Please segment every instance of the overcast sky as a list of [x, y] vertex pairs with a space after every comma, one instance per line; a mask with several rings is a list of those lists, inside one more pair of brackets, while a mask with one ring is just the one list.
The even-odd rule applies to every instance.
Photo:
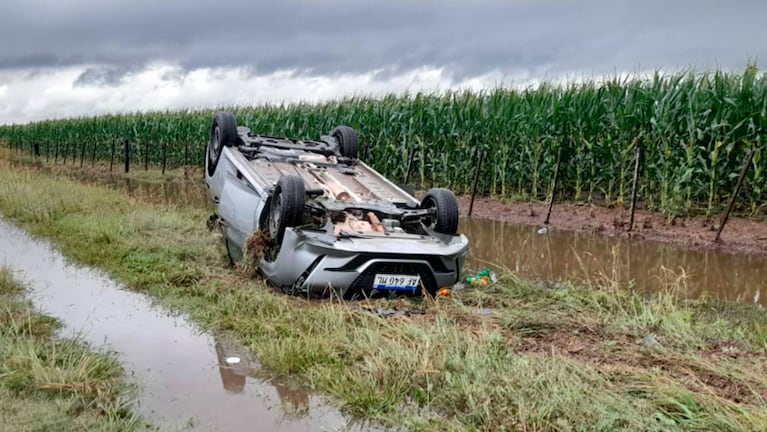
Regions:
[[348, 95], [454, 88], [485, 88], [497, 85], [528, 85], [536, 82], [693, 67], [699, 70], [718, 68], [742, 69], [749, 60], [762, 64], [767, 57], [767, 0], [598, 0], [392, 0], [369, 2], [358, 0], [253, 1], [173, 0], [3, 0], [0, 29], [0, 124], [58, 117], [101, 114], [107, 112], [307, 100], [316, 101]]

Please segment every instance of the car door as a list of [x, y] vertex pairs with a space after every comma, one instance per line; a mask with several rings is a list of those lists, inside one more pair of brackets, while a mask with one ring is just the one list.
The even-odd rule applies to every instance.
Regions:
[[224, 227], [224, 236], [238, 248], [242, 248], [248, 235], [258, 228], [257, 223], [264, 201], [259, 193], [242, 176], [235, 174], [228, 174], [221, 193], [218, 205], [218, 213]]

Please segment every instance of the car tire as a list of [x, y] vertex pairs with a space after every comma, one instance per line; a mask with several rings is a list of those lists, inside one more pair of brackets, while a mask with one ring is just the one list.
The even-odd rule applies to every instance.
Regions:
[[421, 208], [435, 208], [436, 215], [436, 219], [430, 221], [429, 225], [434, 231], [445, 234], [456, 234], [458, 229], [459, 217], [459, 210], [457, 200], [452, 191], [442, 188], [431, 188], [425, 195], [421, 202]]
[[358, 137], [356, 132], [352, 127], [342, 125], [337, 127], [332, 131], [331, 135], [338, 141], [341, 155], [351, 159], [358, 159]]
[[237, 124], [236, 119], [232, 113], [228, 112], [219, 112], [214, 115], [209, 134], [209, 140], [206, 161], [208, 175], [213, 176], [224, 147], [231, 147], [235, 145], [238, 137], [237, 132]]
[[300, 225], [303, 219], [305, 200], [305, 186], [303, 181], [298, 175], [284, 175], [280, 177], [270, 200], [269, 213], [267, 219], [268, 230], [270, 238], [274, 241], [277, 246], [281, 245], [284, 235], [286, 227], [294, 227]]

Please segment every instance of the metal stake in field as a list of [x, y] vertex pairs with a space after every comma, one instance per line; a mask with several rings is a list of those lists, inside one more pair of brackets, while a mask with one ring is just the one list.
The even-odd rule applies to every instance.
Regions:
[[124, 169], [125, 173], [129, 173], [130, 165], [130, 144], [129, 140], [126, 139], [124, 142]]
[[111, 140], [111, 144], [110, 163], [110, 171], [111, 173], [113, 169], [113, 165], [115, 154], [115, 141], [113, 140]]
[[641, 143], [641, 139], [636, 142], [635, 153], [635, 164], [633, 178], [631, 197], [630, 215], [629, 224], [627, 231], [632, 231], [633, 227], [635, 214], [638, 185], [639, 171], [641, 163], [642, 151]]
[[468, 216], [472, 215], [475, 197], [477, 190], [479, 178], [483, 161], [485, 155], [485, 151], [483, 149], [479, 151], [478, 160], [474, 178], [473, 183], [471, 196], [470, 203], [468, 211]]
[[162, 139], [161, 138], [162, 148], [162, 175], [165, 175], [166, 165], [167, 145], [166, 140]]
[[403, 183], [408, 185], [409, 178], [416, 153], [416, 147], [414, 146], [411, 151], [409, 158], [409, 163], [408, 161], [407, 169], [405, 174]]
[[729, 202], [728, 207], [720, 223], [714, 242], [719, 242], [721, 234], [732, 210], [734, 206], [735, 200], [742, 186], [745, 177], [751, 164], [756, 149], [752, 147], [746, 157], [746, 160], [744, 164], [734, 190]]
[[551, 195], [549, 201], [546, 218], [545, 218], [544, 222], [545, 226], [549, 224], [550, 217], [552, 210], [557, 187], [559, 174], [560, 170], [562, 151], [562, 146], [560, 146], [558, 150], [552, 184], [552, 188]]

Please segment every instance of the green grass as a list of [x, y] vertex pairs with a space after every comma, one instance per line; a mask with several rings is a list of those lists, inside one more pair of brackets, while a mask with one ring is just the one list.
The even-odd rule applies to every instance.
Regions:
[[[205, 229], [206, 212], [193, 208], [155, 205], [125, 196], [116, 191], [33, 170], [0, 169], [0, 213], [35, 233], [55, 240], [65, 254], [81, 262], [101, 267], [133, 289], [144, 291], [205, 326], [230, 332], [257, 355], [265, 368], [275, 374], [294, 376], [332, 396], [344, 409], [357, 415], [408, 428], [439, 431], [552, 430], [558, 431], [669, 430], [751, 431], [767, 429], [767, 374], [767, 316], [754, 306], [706, 300], [684, 301], [669, 292], [643, 296], [607, 282], [587, 288], [566, 283], [549, 287], [505, 274], [495, 286], [457, 292], [449, 298], [419, 301], [371, 301], [373, 307], [426, 307], [427, 314], [385, 319], [353, 310], [355, 305], [367, 306], [365, 302], [312, 301], [276, 294], [258, 280], [243, 278], [227, 267], [222, 244]], [[477, 308], [493, 308], [491, 315], [478, 315]]]
[[[480, 192], [500, 198], [521, 197], [536, 200], [549, 196], [557, 151], [564, 149], [558, 193], [569, 200], [620, 206], [629, 202], [636, 146], [644, 149], [639, 195], [647, 208], [673, 215], [696, 213], [714, 214], [723, 211], [749, 148], [757, 150], [745, 186], [736, 203], [738, 212], [759, 216], [767, 203], [767, 76], [751, 64], [742, 73], [722, 71], [701, 73], [689, 72], [556, 85], [548, 83], [524, 89], [498, 88], [480, 92], [450, 91], [423, 94], [389, 95], [381, 98], [355, 97], [313, 105], [305, 104], [219, 107], [234, 112], [240, 123], [261, 134], [317, 139], [342, 123], [356, 128], [361, 135], [361, 156], [389, 178], [403, 180], [411, 154], [416, 155], [409, 179], [423, 189], [435, 184], [464, 192], [470, 189], [479, 149], [488, 152], [480, 178]], [[159, 165], [164, 147], [170, 165], [201, 165], [214, 110], [181, 110], [100, 116], [0, 126], [0, 140], [30, 154], [36, 142], [44, 159], [72, 164], [87, 163], [93, 157], [109, 161], [114, 143], [116, 164], [121, 164], [127, 139], [134, 170], [147, 162]]]
[[138, 430], [144, 426], [137, 417], [130, 412], [132, 390], [123, 382], [123, 369], [113, 354], [93, 351], [81, 341], [74, 339], [60, 339], [54, 335], [59, 323], [54, 319], [35, 311], [30, 303], [22, 299], [23, 287], [7, 268], [0, 268], [0, 422], [3, 431], [123, 431]]

